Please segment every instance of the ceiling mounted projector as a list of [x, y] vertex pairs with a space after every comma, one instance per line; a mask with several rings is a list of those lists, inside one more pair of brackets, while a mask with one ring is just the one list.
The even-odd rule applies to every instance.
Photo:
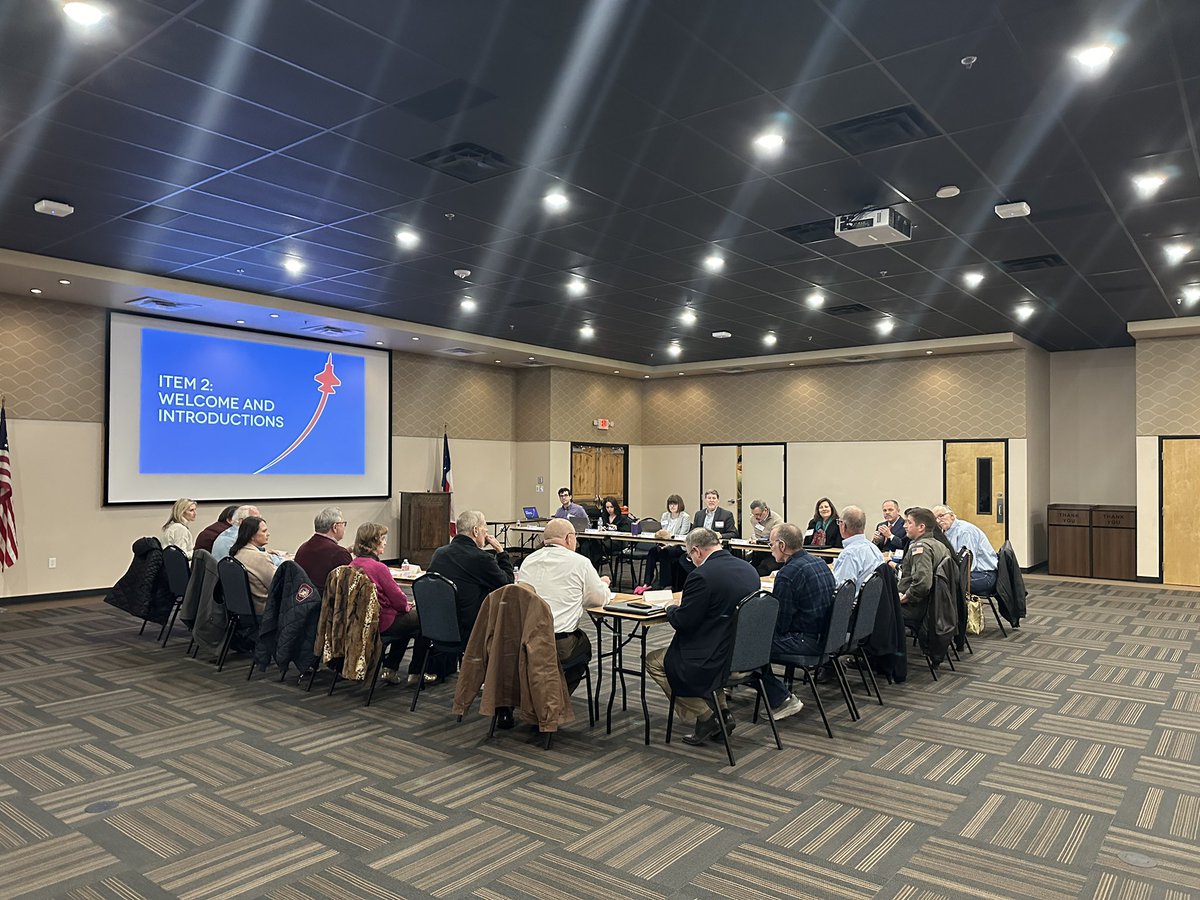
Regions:
[[34, 204], [35, 211], [42, 214], [58, 217], [65, 217], [70, 215], [75, 211], [74, 207], [64, 203], [47, 199], [41, 199]]
[[835, 235], [856, 246], [868, 247], [906, 241], [911, 239], [912, 226], [910, 221], [892, 208], [865, 211], [839, 216], [835, 220]]

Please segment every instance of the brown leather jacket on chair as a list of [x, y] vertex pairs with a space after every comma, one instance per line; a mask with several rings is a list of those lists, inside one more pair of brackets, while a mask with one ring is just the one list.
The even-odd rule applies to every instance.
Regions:
[[342, 678], [364, 681], [381, 653], [378, 631], [380, 608], [374, 585], [362, 570], [347, 565], [338, 567], [330, 573], [321, 610], [314, 650], [324, 665], [340, 658], [342, 662]]
[[501, 587], [485, 598], [466, 648], [453, 705], [453, 713], [461, 716], [471, 705], [483, 685], [480, 713], [491, 717], [499, 707], [517, 707], [543, 732], [552, 732], [575, 718], [565, 680], [557, 658], [553, 620], [549, 606], [528, 586], [518, 584]]

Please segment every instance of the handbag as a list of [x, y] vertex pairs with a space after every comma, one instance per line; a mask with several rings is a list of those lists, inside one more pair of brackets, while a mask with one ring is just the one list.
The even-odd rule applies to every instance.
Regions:
[[981, 601], [975, 597], [968, 597], [966, 604], [967, 619], [966, 624], [966, 633], [970, 635], [979, 635], [983, 633], [984, 629], [984, 621]]
[[818, 529], [813, 532], [811, 546], [822, 547], [826, 545], [826, 531], [823, 529]]

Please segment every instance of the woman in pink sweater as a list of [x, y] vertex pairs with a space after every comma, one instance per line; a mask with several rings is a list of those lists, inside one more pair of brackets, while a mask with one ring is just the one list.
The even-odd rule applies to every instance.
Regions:
[[404, 592], [396, 583], [389, 569], [380, 559], [386, 547], [388, 532], [386, 526], [376, 523], [365, 523], [358, 528], [353, 547], [354, 558], [350, 564], [362, 570], [375, 586], [380, 606], [379, 633], [386, 648], [380, 678], [391, 684], [400, 683], [399, 664], [411, 640], [419, 634], [419, 620], [416, 610]]

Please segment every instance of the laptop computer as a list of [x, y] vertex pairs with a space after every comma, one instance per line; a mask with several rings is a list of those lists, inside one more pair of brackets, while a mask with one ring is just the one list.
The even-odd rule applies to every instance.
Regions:
[[528, 506], [523, 508], [523, 511], [526, 521], [539, 521], [541, 518], [537, 509], [535, 506]]

